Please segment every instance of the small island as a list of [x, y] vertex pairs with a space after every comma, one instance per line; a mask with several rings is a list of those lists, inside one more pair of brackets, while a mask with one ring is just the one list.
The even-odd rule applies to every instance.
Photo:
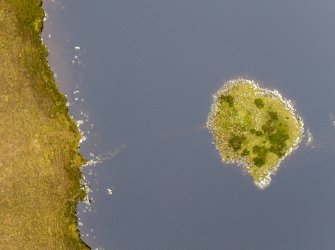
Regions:
[[207, 126], [213, 137], [214, 142], [220, 154], [223, 161], [227, 163], [235, 163], [243, 167], [244, 170], [251, 175], [256, 186], [262, 189], [266, 188], [271, 182], [271, 177], [277, 170], [282, 160], [297, 148], [303, 134], [303, 121], [296, 113], [291, 101], [285, 100], [277, 90], [270, 90], [262, 88], [258, 84], [253, 81], [241, 78], [226, 82], [215, 94], [207, 122]]

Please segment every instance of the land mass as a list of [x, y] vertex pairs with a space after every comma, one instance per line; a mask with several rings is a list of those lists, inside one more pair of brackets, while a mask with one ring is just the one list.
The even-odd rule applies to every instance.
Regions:
[[78, 152], [80, 136], [77, 126], [68, 115], [65, 98], [58, 90], [46, 59], [48, 54], [40, 38], [42, 28], [44, 13], [41, 7], [41, 0], [1, 0], [0, 5], [0, 110], [0, 178], [1, 182], [0, 199], [0, 216], [1, 220], [0, 235], [0, 245], [2, 249], [85, 249], [89, 248], [80, 240], [75, 217], [76, 203], [83, 198], [85, 194], [81, 187], [80, 181], [81, 177], [80, 166], [85, 162], [83, 158]]
[[269, 185], [271, 181], [271, 177], [277, 170], [281, 161], [293, 151], [298, 145], [301, 139], [303, 132], [303, 121], [296, 113], [293, 107], [292, 102], [283, 98], [278, 91], [261, 88], [257, 83], [246, 79], [237, 79], [225, 83], [223, 87], [214, 96], [214, 100], [207, 121], [207, 127], [213, 136], [214, 142], [224, 162], [229, 163], [236, 163], [252, 176], [254, 182], [258, 187], [263, 189]]

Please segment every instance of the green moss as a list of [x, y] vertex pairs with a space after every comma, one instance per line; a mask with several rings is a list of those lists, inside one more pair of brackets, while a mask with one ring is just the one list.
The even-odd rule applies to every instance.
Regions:
[[301, 119], [290, 111], [282, 99], [274, 92], [262, 89], [248, 80], [240, 79], [227, 83], [223, 89], [219, 90], [211, 111], [209, 115], [207, 125], [213, 136], [215, 142], [223, 159], [228, 162], [240, 162], [247, 166], [246, 170], [253, 178], [256, 183], [265, 183], [270, 181], [269, 173], [275, 172], [278, 164], [282, 158], [287, 154], [292, 147], [295, 147], [302, 133], [302, 123]]

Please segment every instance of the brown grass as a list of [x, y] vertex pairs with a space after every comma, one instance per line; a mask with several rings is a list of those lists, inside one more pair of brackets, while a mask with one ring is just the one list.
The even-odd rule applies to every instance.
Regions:
[[0, 249], [83, 249], [87, 248], [80, 240], [76, 225], [75, 208], [77, 202], [85, 195], [80, 188], [80, 166], [85, 160], [77, 153], [80, 136], [76, 126], [68, 116], [64, 96], [59, 93], [46, 60], [47, 52], [39, 38], [41, 30], [43, 14], [40, 0], [0, 0], [0, 138], [0, 217], [1, 221], [0, 232]]

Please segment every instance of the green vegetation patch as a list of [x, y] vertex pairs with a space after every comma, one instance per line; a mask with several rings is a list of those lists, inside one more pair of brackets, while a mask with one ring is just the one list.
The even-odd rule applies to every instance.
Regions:
[[251, 175], [255, 183], [258, 187], [263, 188], [270, 184], [271, 176], [277, 169], [282, 159], [295, 149], [300, 141], [303, 131], [303, 123], [300, 117], [294, 113], [294, 109], [290, 101], [283, 99], [281, 95], [276, 91], [272, 91], [259, 87], [259, 85], [252, 81], [244, 79], [238, 79], [227, 82], [214, 96], [214, 101], [208, 117], [207, 126], [212, 134], [215, 143], [223, 160], [228, 163], [237, 163], [243, 166], [246, 171]]
[[264, 102], [262, 98], [256, 98], [254, 102], [258, 109], [259, 108], [263, 108], [264, 106]]

